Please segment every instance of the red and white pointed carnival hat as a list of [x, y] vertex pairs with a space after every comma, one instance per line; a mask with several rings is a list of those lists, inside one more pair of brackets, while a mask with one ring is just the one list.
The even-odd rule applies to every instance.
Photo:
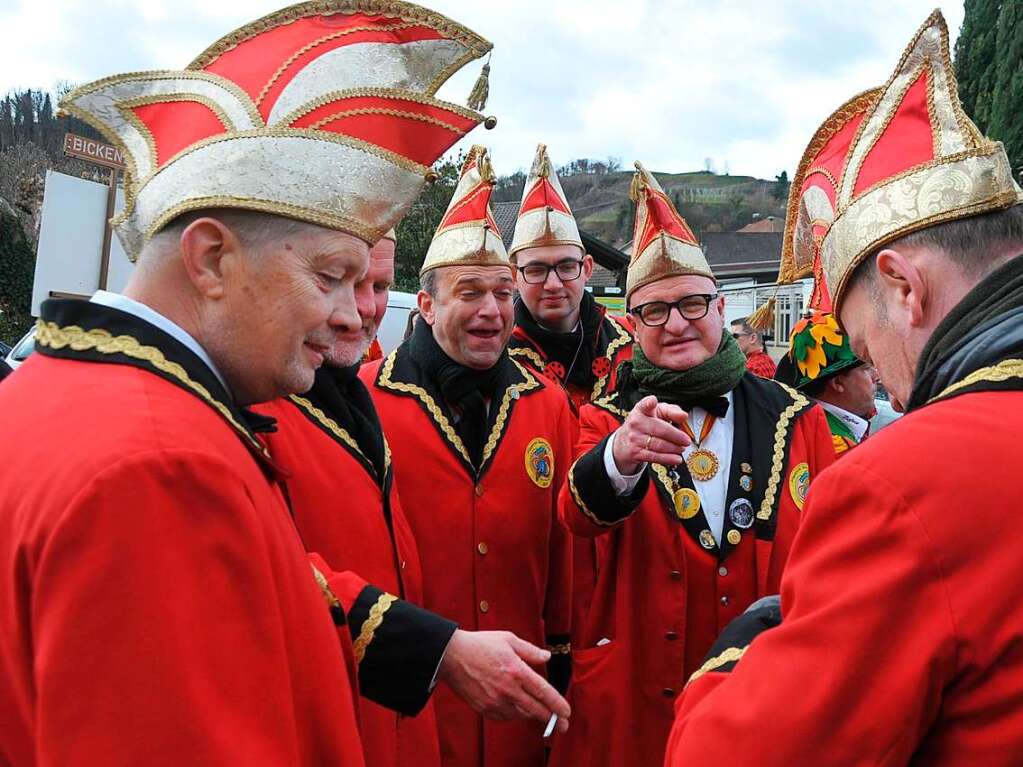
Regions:
[[[853, 118], [830, 139], [837, 144], [828, 173], [804, 174], [799, 206], [807, 210], [800, 221], [798, 211], [792, 235], [803, 260], [809, 252], [809, 234], [821, 231], [820, 254], [825, 288], [837, 313], [849, 276], [866, 256], [905, 234], [936, 224], [1009, 207], [1023, 201], [1023, 195], [1014, 181], [1003, 145], [984, 137], [962, 109], [950, 57], [947, 27], [940, 11], [934, 11], [914, 37], [889, 81], [875, 96], [866, 94], [850, 102]], [[826, 122], [808, 149], [804, 162], [821, 151], [816, 145]]]
[[627, 271], [626, 302], [639, 287], [664, 278], [685, 275], [700, 275], [715, 279], [704, 253], [691, 229], [680, 215], [655, 178], [640, 163], [635, 162], [636, 172], [633, 179], [630, 194], [636, 205], [632, 258]]
[[474, 145], [465, 159], [454, 194], [432, 240], [420, 271], [420, 276], [434, 268], [457, 265], [510, 266], [508, 256], [491, 207], [491, 199], [495, 183], [495, 178], [487, 150], [484, 146]]
[[456, 70], [491, 50], [491, 44], [461, 25], [427, 9], [397, 0], [312, 0], [279, 11], [239, 28], [212, 45], [184, 70], [134, 73], [107, 78], [72, 90], [61, 103], [63, 111], [85, 120], [123, 150], [127, 162], [125, 210], [114, 223], [127, 252], [136, 257], [145, 241], [180, 213], [203, 208], [231, 207], [262, 211], [345, 231], [373, 243], [395, 224], [417, 197], [436, 159], [484, 118], [479, 113], [433, 98], [437, 90]]
[[537, 148], [532, 167], [526, 180], [509, 255], [513, 262], [519, 251], [529, 248], [553, 245], [575, 245], [584, 250], [577, 224], [562, 188], [557, 174], [552, 165], [545, 145], [541, 143]]

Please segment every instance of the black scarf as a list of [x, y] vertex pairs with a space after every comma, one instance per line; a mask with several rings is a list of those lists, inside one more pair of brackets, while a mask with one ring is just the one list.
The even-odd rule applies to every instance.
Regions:
[[325, 365], [317, 370], [313, 387], [306, 396], [329, 414], [342, 427], [349, 432], [373, 467], [380, 481], [384, 480], [385, 465], [383, 432], [374, 406], [368, 390], [358, 377], [359, 364], [349, 367], [340, 368]]
[[1023, 256], [1018, 256], [997, 269], [975, 286], [949, 313], [937, 327], [924, 348], [918, 362], [912, 394], [906, 406], [907, 412], [922, 406], [952, 385], [961, 381], [972, 372], [1013, 356], [1023, 355]]
[[515, 323], [524, 330], [528, 336], [540, 346], [548, 360], [559, 362], [567, 373], [565, 382], [591, 389], [597, 378], [593, 371], [593, 362], [598, 350], [600, 330], [605, 316], [599, 305], [589, 293], [584, 291], [580, 308], [580, 326], [569, 332], [559, 332], [544, 327], [537, 322], [521, 299], [516, 301], [515, 312]]
[[510, 364], [507, 352], [503, 352], [494, 366], [487, 370], [478, 370], [464, 366], [450, 358], [435, 340], [431, 326], [424, 321], [417, 322], [408, 343], [410, 356], [426, 377], [437, 384], [445, 404], [457, 409], [452, 414], [455, 428], [466, 447], [473, 465], [478, 469], [482, 462], [483, 448], [488, 430], [489, 422], [486, 399], [493, 399], [504, 374], [506, 365]]

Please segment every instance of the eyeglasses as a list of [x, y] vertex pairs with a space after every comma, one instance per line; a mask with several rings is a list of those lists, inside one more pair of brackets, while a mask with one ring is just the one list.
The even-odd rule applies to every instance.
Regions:
[[710, 302], [719, 296], [715, 294], [694, 294], [681, 297], [676, 302], [655, 301], [637, 306], [630, 310], [643, 324], [652, 327], [663, 326], [668, 322], [672, 308], [676, 309], [682, 317], [688, 321], [695, 321], [701, 319], [707, 315]]
[[751, 332], [734, 332], [730, 335], [732, 335], [733, 339], [738, 339], [744, 336], [748, 336], [754, 334]]
[[547, 280], [550, 273], [554, 271], [563, 283], [577, 279], [582, 272], [583, 261], [571, 259], [561, 261], [553, 265], [549, 265], [541, 263], [530, 263], [520, 267], [519, 271], [527, 284], [544, 284]]

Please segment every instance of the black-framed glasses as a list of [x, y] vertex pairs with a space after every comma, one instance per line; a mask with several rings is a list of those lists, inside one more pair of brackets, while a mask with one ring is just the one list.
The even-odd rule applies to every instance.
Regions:
[[738, 339], [744, 336], [749, 336], [754, 334], [751, 332], [731, 332], [733, 339]]
[[630, 311], [635, 316], [645, 325], [653, 327], [662, 326], [667, 323], [672, 309], [676, 309], [683, 318], [688, 321], [696, 321], [706, 316], [709, 310], [710, 302], [719, 296], [715, 294], [694, 294], [684, 296], [673, 302], [655, 301], [633, 307]]
[[567, 259], [552, 265], [541, 263], [530, 263], [518, 268], [525, 282], [529, 284], [544, 284], [547, 280], [550, 273], [554, 271], [563, 283], [577, 279], [581, 275], [583, 260]]

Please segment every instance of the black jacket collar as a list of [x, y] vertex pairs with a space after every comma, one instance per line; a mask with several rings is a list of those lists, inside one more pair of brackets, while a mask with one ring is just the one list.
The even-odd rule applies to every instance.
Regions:
[[489, 408], [489, 434], [480, 466], [474, 466], [464, 445], [453, 425], [452, 414], [436, 383], [426, 376], [411, 356], [406, 342], [384, 359], [373, 385], [390, 392], [415, 399], [431, 421], [442, 440], [455, 455], [469, 474], [477, 479], [485, 473], [497, 451], [510, 422], [512, 413], [519, 398], [540, 390], [543, 385], [532, 373], [512, 359], [507, 359]]
[[255, 433], [274, 429], [273, 419], [256, 415], [236, 404], [213, 372], [193, 351], [169, 334], [136, 316], [118, 309], [76, 299], [50, 299], [43, 302], [40, 318], [37, 323], [36, 348], [43, 355], [57, 358], [132, 366], [150, 372], [189, 392], [218, 413], [274, 477], [281, 475]]
[[[758, 539], [773, 540], [776, 526], [776, 511], [783, 491], [782, 480], [788, 467], [789, 450], [796, 418], [813, 404], [808, 398], [791, 388], [746, 372], [732, 391], [735, 421], [722, 541], [712, 549], [723, 560], [735, 546], [727, 541], [727, 532], [736, 527], [728, 512], [732, 504], [741, 499], [747, 500], [755, 511], [754, 533]], [[707, 529], [707, 522], [702, 513], [686, 518], [677, 512], [673, 495], [675, 487], [664, 467], [652, 466], [654, 485], [661, 496], [672, 519], [682, 524], [687, 533], [697, 542]], [[623, 421], [627, 413], [620, 400], [621, 391], [616, 390], [592, 404]], [[686, 466], [682, 463], [677, 470], [680, 487], [696, 490]]]

